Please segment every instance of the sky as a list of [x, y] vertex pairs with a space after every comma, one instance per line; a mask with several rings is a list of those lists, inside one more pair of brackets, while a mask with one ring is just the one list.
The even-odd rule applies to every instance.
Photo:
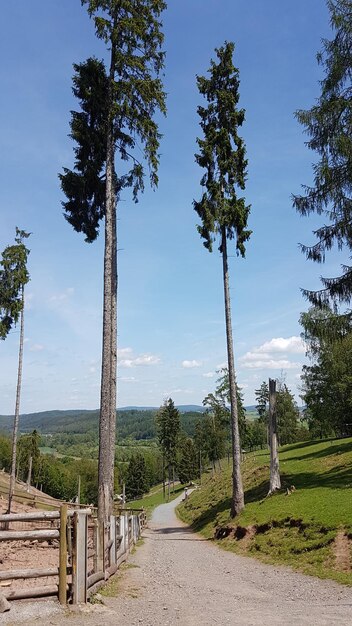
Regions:
[[[319, 275], [335, 275], [341, 262], [336, 252], [330, 253], [324, 267], [306, 261], [297, 244], [315, 242], [311, 231], [320, 224], [319, 218], [301, 218], [292, 207], [292, 194], [300, 193], [302, 184], [311, 184], [315, 155], [305, 147], [306, 136], [294, 116], [295, 110], [310, 108], [318, 96], [322, 70], [315, 59], [323, 37], [331, 38], [328, 12], [324, 0], [170, 0], [164, 18], [166, 61], [164, 82], [168, 97], [168, 116], [159, 119], [162, 136], [158, 190], [147, 189], [136, 205], [126, 189], [118, 206], [119, 273], [118, 320], [119, 361], [118, 378], [118, 405], [158, 406], [170, 395], [177, 404], [201, 404], [204, 397], [215, 388], [218, 369], [227, 364], [221, 258], [216, 246], [212, 255], [204, 247], [196, 229], [197, 216], [191, 203], [200, 197], [202, 171], [195, 162], [196, 137], [202, 135], [196, 110], [201, 101], [194, 76], [206, 74], [215, 49], [227, 41], [235, 41], [234, 63], [240, 70], [240, 106], [246, 110], [246, 121], [239, 132], [247, 145], [248, 173], [245, 197], [251, 208], [249, 226], [253, 232], [244, 259], [236, 257], [234, 247], [229, 247], [234, 344], [237, 375], [247, 405], [255, 403], [255, 391], [265, 379], [284, 376], [299, 404], [300, 370], [306, 359], [298, 316], [308, 307], [299, 290], [319, 288]], [[69, 135], [70, 111], [78, 107], [72, 94], [72, 64], [84, 61], [89, 56], [105, 57], [104, 46], [95, 37], [93, 24], [79, 0], [14, 0], [3, 4], [0, 31], [0, 225], [0, 251], [13, 241], [16, 226], [31, 232], [29, 266], [31, 281], [26, 287], [25, 344], [21, 413], [58, 409], [90, 409], [99, 407], [102, 313], [103, 236], [91, 245], [64, 220], [58, 173], [73, 164], [73, 145]], [[0, 414], [13, 414], [15, 401], [19, 332], [18, 327], [0, 345]]]

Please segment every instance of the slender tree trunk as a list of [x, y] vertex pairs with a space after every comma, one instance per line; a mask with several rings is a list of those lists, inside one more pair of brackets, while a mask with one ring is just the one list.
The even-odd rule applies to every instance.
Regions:
[[12, 458], [10, 480], [9, 491], [8, 506], [7, 513], [11, 513], [11, 506], [15, 487], [16, 473], [17, 438], [19, 421], [21, 386], [22, 380], [23, 358], [24, 330], [24, 288], [22, 285], [22, 293], [21, 297], [22, 303], [20, 330], [19, 356], [18, 365], [18, 371], [16, 397], [15, 410], [12, 444]]
[[170, 485], [171, 479], [170, 462], [168, 465], [168, 503], [170, 500]]
[[202, 477], [202, 465], [201, 452], [201, 448], [199, 451], [199, 471], [200, 483], [201, 485]]
[[32, 464], [33, 460], [31, 455], [29, 458], [29, 467], [28, 471], [27, 480], [26, 491], [29, 492], [30, 490], [31, 481], [32, 469]]
[[105, 533], [107, 533], [110, 517], [113, 509], [114, 459], [116, 419], [116, 371], [112, 371], [116, 364], [116, 330], [116, 295], [112, 291], [117, 288], [116, 269], [116, 217], [116, 202], [114, 184], [114, 161], [115, 151], [113, 131], [113, 89], [115, 58], [115, 49], [112, 45], [109, 81], [109, 115], [107, 137], [106, 181], [105, 241], [104, 260], [104, 285], [102, 365], [101, 384], [101, 398], [99, 432], [98, 496], [98, 516], [100, 523], [105, 523]]
[[163, 498], [165, 501], [166, 497], [166, 493], [165, 476], [165, 456], [163, 453], [162, 460], [162, 470], [163, 488]]
[[269, 379], [269, 430], [270, 452], [270, 482], [268, 495], [270, 495], [281, 488], [281, 484], [279, 466], [277, 431], [276, 401], [276, 381], [272, 379]]
[[227, 348], [230, 396], [231, 412], [232, 459], [233, 464], [231, 516], [234, 517], [239, 514], [244, 507], [244, 496], [241, 472], [241, 452], [239, 431], [236, 384], [235, 373], [231, 314], [231, 309], [229, 287], [229, 277], [227, 253], [226, 227], [222, 227], [222, 244], [221, 244], [223, 264], [223, 272], [225, 311], [226, 326]]

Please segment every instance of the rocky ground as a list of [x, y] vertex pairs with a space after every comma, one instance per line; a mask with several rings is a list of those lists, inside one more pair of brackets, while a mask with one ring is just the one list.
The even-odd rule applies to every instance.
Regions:
[[[77, 612], [61, 611], [55, 603], [36, 603], [12, 606], [11, 612], [1, 615], [1, 624], [51, 625], [61, 626], [67, 622], [68, 626], [91, 626], [101, 624], [112, 626], [116, 624], [154, 626], [178, 625], [182, 626], [211, 625], [271, 626], [280, 625], [350, 625], [352, 612], [352, 589], [329, 581], [324, 581], [295, 573], [284, 567], [276, 567], [262, 564], [253, 559], [238, 556], [221, 550], [216, 546], [194, 534], [175, 517], [175, 501], [156, 509], [149, 529], [144, 532], [144, 542], [130, 558], [129, 565], [118, 577], [112, 596], [102, 598], [105, 604], [96, 604]], [[36, 605], [37, 614], [33, 609]]]

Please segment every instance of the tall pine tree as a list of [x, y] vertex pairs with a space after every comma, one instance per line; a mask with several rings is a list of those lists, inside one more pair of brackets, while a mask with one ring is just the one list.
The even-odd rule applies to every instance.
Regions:
[[99, 519], [108, 523], [113, 501], [115, 434], [116, 423], [117, 315], [117, 205], [122, 189], [132, 187], [134, 200], [143, 191], [145, 174], [142, 159], [147, 166], [152, 187], [157, 185], [158, 153], [160, 137], [154, 115], [158, 110], [165, 112], [165, 95], [159, 75], [164, 65], [164, 54], [161, 49], [163, 41], [160, 16], [166, 5], [163, 0], [82, 0], [94, 22], [97, 37], [103, 41], [109, 51], [109, 66], [93, 58], [74, 66], [73, 90], [80, 103], [81, 111], [72, 113], [71, 136], [75, 142], [75, 170], [65, 169], [60, 177], [62, 188], [68, 200], [63, 203], [66, 218], [76, 231], [83, 232], [89, 242], [97, 238], [100, 220], [105, 220], [103, 333], [99, 446], [99, 478], [98, 503]]
[[200, 125], [204, 135], [204, 139], [197, 139], [200, 154], [196, 154], [196, 161], [205, 171], [200, 183], [205, 189], [199, 202], [194, 201], [194, 207], [202, 222], [198, 229], [206, 247], [211, 253], [214, 241], [219, 240], [219, 249], [222, 255], [229, 381], [230, 391], [233, 474], [231, 516], [237, 515], [244, 508], [244, 497], [240, 464], [241, 454], [235, 374], [228, 269], [227, 240], [235, 240], [236, 253], [245, 257], [245, 243], [251, 235], [247, 227], [247, 220], [250, 208], [245, 202], [244, 198], [238, 196], [238, 190], [244, 191], [247, 165], [244, 141], [238, 136], [238, 129], [244, 122], [244, 110], [238, 108], [239, 96], [239, 72], [233, 63], [234, 43], [225, 42], [224, 46], [216, 50], [217, 62], [211, 61], [208, 78], [198, 75], [197, 80], [199, 92], [207, 100], [207, 107], [199, 106]]
[[[306, 145], [318, 154], [320, 160], [314, 166], [314, 182], [312, 186], [304, 186], [304, 195], [294, 196], [294, 205], [298, 212], [304, 216], [314, 213], [324, 216], [324, 224], [313, 232], [317, 242], [312, 246], [301, 245], [302, 250], [308, 259], [321, 263], [325, 261], [326, 252], [334, 246], [349, 253], [352, 249], [352, 132], [352, 0], [328, 0], [327, 5], [329, 9], [331, 25], [334, 31], [334, 38], [330, 40], [323, 40], [323, 49], [317, 56], [318, 63], [324, 67], [325, 75], [321, 83], [321, 94], [316, 104], [309, 110], [298, 110], [296, 116], [310, 138]], [[313, 305], [321, 307], [330, 303], [349, 304], [352, 294], [352, 266], [343, 264], [340, 276], [332, 278], [322, 278], [323, 289], [316, 291], [304, 290], [304, 294]]]
[[28, 283], [30, 278], [27, 265], [29, 250], [24, 244], [24, 240], [31, 234], [16, 228], [15, 244], [6, 247], [2, 254], [2, 258], [0, 262], [0, 336], [3, 340], [20, 318], [20, 333], [18, 367], [16, 395], [15, 410], [12, 441], [12, 452], [11, 469], [9, 490], [8, 507], [7, 513], [11, 513], [11, 506], [14, 492], [16, 476], [17, 444], [17, 440], [19, 421], [21, 392], [23, 361], [24, 331], [24, 287]]

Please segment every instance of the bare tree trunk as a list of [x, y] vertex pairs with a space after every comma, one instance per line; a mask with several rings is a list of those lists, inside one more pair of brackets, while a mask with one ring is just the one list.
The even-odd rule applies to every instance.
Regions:
[[170, 462], [168, 465], [168, 503], [170, 500], [170, 485], [171, 479]]
[[[114, 162], [115, 152], [112, 115], [114, 70], [115, 62], [115, 49], [112, 45], [109, 81], [109, 116], [107, 138], [106, 183], [104, 273], [103, 335], [102, 356], [101, 393], [99, 432], [98, 496], [98, 516], [100, 523], [105, 525], [105, 533], [107, 533], [110, 518], [113, 508], [114, 460], [116, 417], [116, 371], [112, 371], [116, 364], [116, 336], [116, 296], [113, 292], [117, 285], [116, 272], [116, 231], [116, 201], [114, 183]], [[111, 405], [115, 399], [115, 406]]]
[[226, 227], [222, 227], [222, 242], [221, 247], [223, 263], [223, 274], [226, 326], [227, 348], [230, 396], [231, 412], [232, 459], [233, 464], [232, 483], [232, 493], [231, 514], [232, 518], [239, 514], [244, 507], [244, 496], [241, 472], [241, 450], [239, 432], [237, 400], [233, 344], [230, 297], [229, 288], [229, 278], [227, 254]]
[[279, 465], [277, 433], [276, 399], [276, 381], [272, 379], [269, 379], [269, 431], [270, 453], [270, 482], [268, 495], [270, 495], [281, 488]]
[[202, 481], [202, 465], [201, 452], [201, 448], [199, 451], [199, 471], [200, 485]]
[[162, 460], [162, 468], [163, 486], [163, 498], [165, 501], [166, 497], [166, 493], [165, 476], [165, 456], [163, 453]]
[[19, 358], [18, 365], [18, 373], [17, 382], [16, 399], [13, 431], [12, 446], [12, 458], [10, 480], [9, 491], [8, 506], [7, 513], [11, 513], [11, 506], [15, 487], [16, 473], [17, 440], [19, 420], [20, 402], [22, 377], [23, 361], [24, 328], [24, 288], [22, 285], [22, 292], [21, 296], [22, 304], [20, 328]]
[[32, 469], [32, 463], [33, 461], [32, 456], [30, 456], [29, 461], [29, 467], [27, 479], [26, 491], [29, 492], [30, 490], [31, 481]]

